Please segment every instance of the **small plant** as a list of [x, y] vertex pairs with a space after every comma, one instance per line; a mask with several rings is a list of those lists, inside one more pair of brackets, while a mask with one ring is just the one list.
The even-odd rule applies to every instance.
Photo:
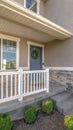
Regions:
[[64, 125], [66, 129], [67, 130], [73, 130], [73, 115], [66, 115], [64, 118]]
[[11, 119], [9, 115], [10, 114], [0, 114], [0, 130], [11, 130], [12, 124]]
[[53, 101], [49, 99], [50, 100], [46, 100], [42, 102], [42, 111], [48, 114], [50, 114], [53, 110]]
[[36, 119], [36, 113], [37, 115], [36, 108], [33, 106], [31, 106], [27, 108], [24, 113], [24, 119], [26, 123], [33, 123]]

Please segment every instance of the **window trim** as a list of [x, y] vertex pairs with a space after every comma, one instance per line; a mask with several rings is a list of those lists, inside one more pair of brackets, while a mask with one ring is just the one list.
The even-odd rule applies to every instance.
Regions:
[[[36, 0], [37, 4], [37, 12], [36, 13], [39, 14], [40, 10], [40, 0]], [[28, 9], [26, 6], [26, 0], [24, 0], [24, 7]], [[32, 11], [33, 12], [35, 13], [36, 12]], [[30, 8], [29, 10], [31, 11]]]
[[[20, 38], [13, 37], [8, 35], [0, 34], [1, 44], [1, 69], [0, 70], [2, 70], [3, 72], [2, 65], [3, 53], [3, 39], [14, 41], [16, 42], [16, 68], [17, 70], [19, 67], [19, 46]], [[12, 70], [12, 69], [7, 69], [4, 71], [8, 70]], [[13, 71], [14, 70], [15, 70], [14, 68]]]

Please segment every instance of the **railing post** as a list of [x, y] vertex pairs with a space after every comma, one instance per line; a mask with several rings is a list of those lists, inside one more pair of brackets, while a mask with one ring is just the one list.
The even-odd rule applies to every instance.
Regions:
[[20, 69], [17, 71], [19, 71], [18, 80], [18, 86], [19, 98], [18, 100], [21, 101], [23, 100], [23, 96], [22, 89], [22, 71], [24, 70]]
[[46, 73], [46, 89], [47, 87], [46, 91], [48, 94], [49, 90], [49, 68], [47, 68], [46, 71], [47, 75]]

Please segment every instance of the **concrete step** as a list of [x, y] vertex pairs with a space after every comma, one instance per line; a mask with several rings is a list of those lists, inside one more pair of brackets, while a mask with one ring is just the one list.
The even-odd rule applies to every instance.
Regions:
[[65, 91], [65, 92], [58, 94], [50, 98], [55, 102], [55, 106], [59, 112], [63, 113], [64, 115], [69, 114], [71, 114], [72, 113], [73, 115], [73, 94]]
[[51, 97], [52, 100], [56, 103], [60, 103], [60, 104], [64, 102], [66, 100], [72, 96], [72, 94], [68, 92], [65, 91], [63, 92]]
[[62, 103], [59, 102], [58, 104], [56, 101], [56, 106], [59, 111], [64, 114], [68, 114], [71, 110], [72, 112], [73, 106], [73, 95], [69, 98], [66, 99], [68, 100], [62, 101]]

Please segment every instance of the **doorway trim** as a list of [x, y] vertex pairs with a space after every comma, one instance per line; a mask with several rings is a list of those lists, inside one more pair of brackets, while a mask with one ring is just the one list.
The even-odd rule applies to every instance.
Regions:
[[37, 42], [27, 41], [28, 47], [28, 67], [30, 71], [30, 47], [31, 45], [39, 47], [43, 48], [42, 49], [42, 69], [44, 69], [45, 68], [44, 63], [44, 45], [36, 43]]

